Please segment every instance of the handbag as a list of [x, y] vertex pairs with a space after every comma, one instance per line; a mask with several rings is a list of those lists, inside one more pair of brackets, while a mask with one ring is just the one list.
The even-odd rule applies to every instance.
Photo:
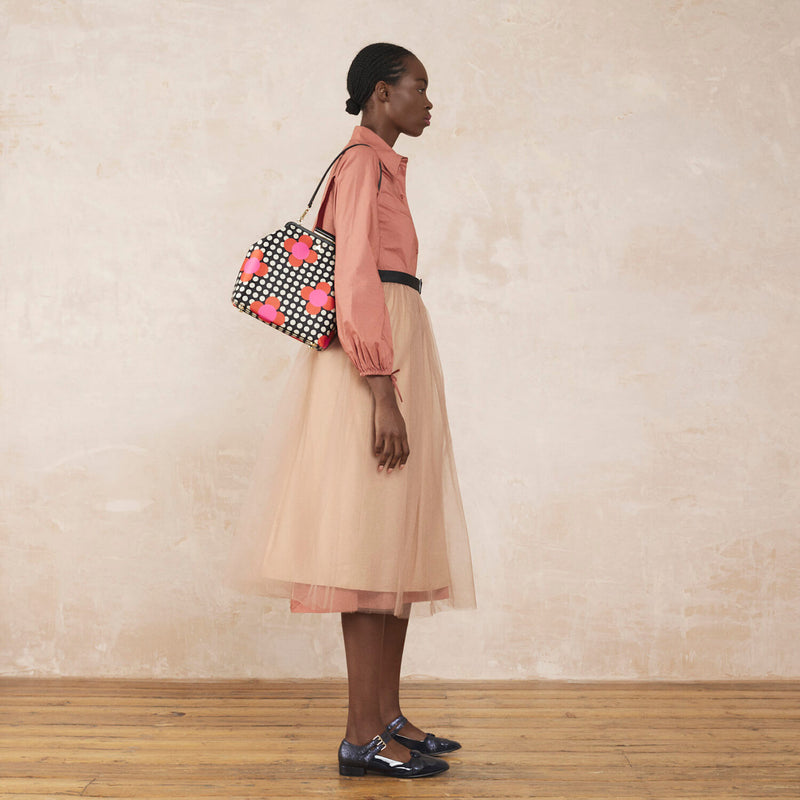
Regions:
[[[282, 227], [262, 237], [251, 245], [238, 272], [232, 295], [232, 303], [239, 310], [294, 338], [317, 350], [325, 350], [334, 338], [336, 330], [334, 283], [335, 237], [317, 226], [312, 231], [301, 224], [327, 174], [339, 158], [351, 147], [369, 145], [358, 143], [345, 147], [327, 167], [298, 222], [289, 221]], [[321, 220], [331, 187], [321, 203], [319, 216]], [[379, 190], [383, 169], [380, 164]]]

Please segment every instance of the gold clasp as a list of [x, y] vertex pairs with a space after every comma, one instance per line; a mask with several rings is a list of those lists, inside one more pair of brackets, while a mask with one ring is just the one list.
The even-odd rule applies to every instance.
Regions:
[[380, 734], [377, 734], [371, 741], [368, 745], [377, 747], [379, 752], [387, 747], [387, 743], [385, 742]]
[[303, 219], [310, 209], [309, 205], [303, 212], [300, 217], [298, 221], [300, 223], [302, 223]]

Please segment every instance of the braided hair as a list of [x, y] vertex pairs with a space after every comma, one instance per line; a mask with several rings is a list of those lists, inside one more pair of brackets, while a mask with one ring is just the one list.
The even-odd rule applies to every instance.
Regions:
[[360, 50], [351, 63], [347, 77], [347, 88], [349, 95], [345, 107], [347, 112], [355, 115], [361, 112], [372, 95], [377, 82], [382, 81], [394, 86], [405, 71], [404, 58], [414, 55], [408, 50], [400, 46], [388, 43], [375, 43], [366, 46]]

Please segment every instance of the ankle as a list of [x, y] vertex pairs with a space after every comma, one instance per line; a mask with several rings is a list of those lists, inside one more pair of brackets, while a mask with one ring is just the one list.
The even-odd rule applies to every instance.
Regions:
[[385, 725], [402, 715], [399, 705], [393, 705], [389, 706], [381, 706], [381, 717], [383, 720]]
[[345, 739], [352, 744], [357, 745], [363, 745], [370, 741], [384, 730], [385, 726], [377, 716], [372, 718], [354, 720], [349, 718], [347, 724], [345, 735]]

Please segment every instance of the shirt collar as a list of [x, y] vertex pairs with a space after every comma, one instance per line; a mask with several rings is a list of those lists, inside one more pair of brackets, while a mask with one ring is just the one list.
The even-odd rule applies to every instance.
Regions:
[[374, 147], [378, 154], [379, 158], [386, 168], [394, 175], [398, 173], [401, 163], [408, 161], [407, 157], [400, 155], [382, 138], [376, 133], [365, 126], [359, 125], [355, 125], [349, 144], [362, 143], [370, 145]]

